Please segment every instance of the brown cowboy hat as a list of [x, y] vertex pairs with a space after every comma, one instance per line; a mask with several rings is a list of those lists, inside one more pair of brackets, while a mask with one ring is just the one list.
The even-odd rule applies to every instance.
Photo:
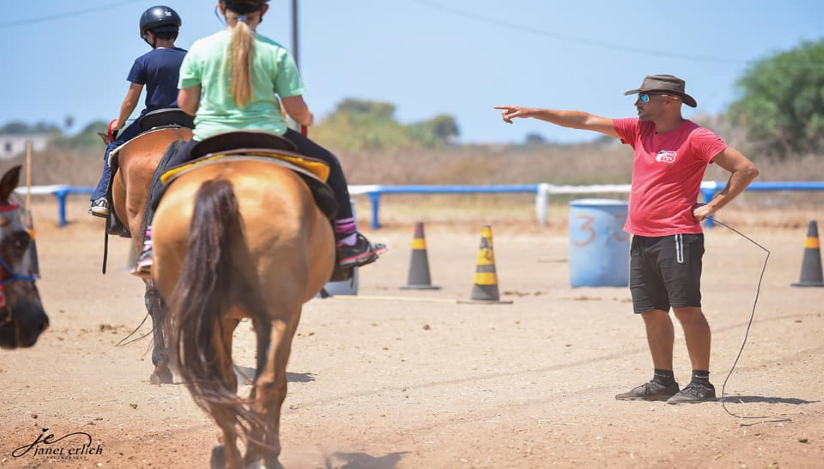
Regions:
[[660, 75], [647, 75], [639, 88], [625, 92], [624, 95], [629, 95], [648, 92], [661, 92], [678, 96], [682, 98], [685, 104], [692, 107], [696, 107], [697, 103], [695, 99], [689, 95], [685, 93], [685, 81], [675, 76], [666, 74]]

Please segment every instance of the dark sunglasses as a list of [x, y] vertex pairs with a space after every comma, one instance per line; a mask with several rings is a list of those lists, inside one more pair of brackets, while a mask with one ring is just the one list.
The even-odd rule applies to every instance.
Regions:
[[661, 93], [639, 93], [638, 96], [638, 100], [642, 103], [648, 103], [650, 100], [652, 95], [653, 96], [669, 96], [669, 95]]

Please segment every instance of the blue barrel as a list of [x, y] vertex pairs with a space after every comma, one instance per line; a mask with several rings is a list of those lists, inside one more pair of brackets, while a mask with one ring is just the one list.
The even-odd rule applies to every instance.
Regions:
[[626, 201], [610, 199], [579, 199], [570, 202], [569, 230], [570, 241], [569, 252], [570, 283], [572, 287], [595, 286], [627, 286], [629, 279], [629, 255], [630, 235], [623, 230], [628, 211], [628, 205]]

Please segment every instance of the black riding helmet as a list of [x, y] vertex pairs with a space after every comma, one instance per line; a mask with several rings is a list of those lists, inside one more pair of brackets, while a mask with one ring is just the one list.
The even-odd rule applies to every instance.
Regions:
[[269, 0], [221, 0], [221, 3], [229, 10], [241, 14], [245, 14], [263, 10], [263, 5], [269, 2]]
[[174, 10], [166, 6], [158, 5], [148, 9], [141, 15], [140, 22], [140, 37], [150, 45], [155, 46], [147, 41], [146, 34], [149, 30], [154, 33], [171, 32], [178, 32], [182, 24], [182, 19]]

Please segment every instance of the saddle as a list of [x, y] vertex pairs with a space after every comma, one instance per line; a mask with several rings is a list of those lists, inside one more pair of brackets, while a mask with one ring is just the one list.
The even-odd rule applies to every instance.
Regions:
[[[160, 130], [166, 128], [175, 128], [184, 127], [194, 129], [194, 117], [187, 114], [178, 108], [164, 108], [147, 113], [139, 118], [136, 124], [140, 131], [139, 136], [148, 132]], [[106, 223], [106, 229], [109, 234], [116, 235], [127, 238], [131, 237], [129, 230], [125, 223], [117, 218], [112, 208]], [[109, 164], [111, 173], [106, 196], [109, 203], [110, 207], [114, 207], [114, 202], [112, 196], [113, 181], [119, 167], [117, 157], [117, 152], [132, 140], [130, 140], [119, 147], [112, 150], [109, 157]]]
[[164, 108], [149, 112], [141, 117], [137, 123], [141, 132], [145, 132], [154, 129], [166, 127], [181, 127], [194, 128], [194, 117], [184, 112], [178, 108]]
[[[327, 164], [320, 160], [296, 153], [294, 144], [286, 138], [268, 132], [258, 131], [234, 131], [219, 134], [195, 143], [190, 148], [188, 157], [184, 163], [166, 170], [161, 177], [163, 191], [180, 175], [196, 167], [225, 161], [229, 159], [253, 159], [283, 166], [297, 173], [308, 185], [318, 206], [329, 219], [333, 219], [339, 208], [331, 189], [326, 183], [330, 171]], [[159, 202], [161, 195], [155, 198], [155, 202]]]
[[[332, 223], [338, 210], [338, 204], [331, 189], [326, 183], [330, 170], [327, 164], [320, 160], [296, 153], [296, 146], [286, 138], [272, 133], [261, 131], [234, 131], [219, 134], [195, 143], [190, 147], [189, 154], [184, 163], [171, 168], [164, 172], [160, 179], [163, 184], [161, 192], [153, 201], [153, 209], [155, 209], [166, 190], [179, 176], [197, 167], [233, 160], [258, 160], [285, 167], [293, 171], [306, 182], [318, 207]], [[340, 268], [337, 252], [335, 268], [330, 281], [352, 280], [354, 270]]]

